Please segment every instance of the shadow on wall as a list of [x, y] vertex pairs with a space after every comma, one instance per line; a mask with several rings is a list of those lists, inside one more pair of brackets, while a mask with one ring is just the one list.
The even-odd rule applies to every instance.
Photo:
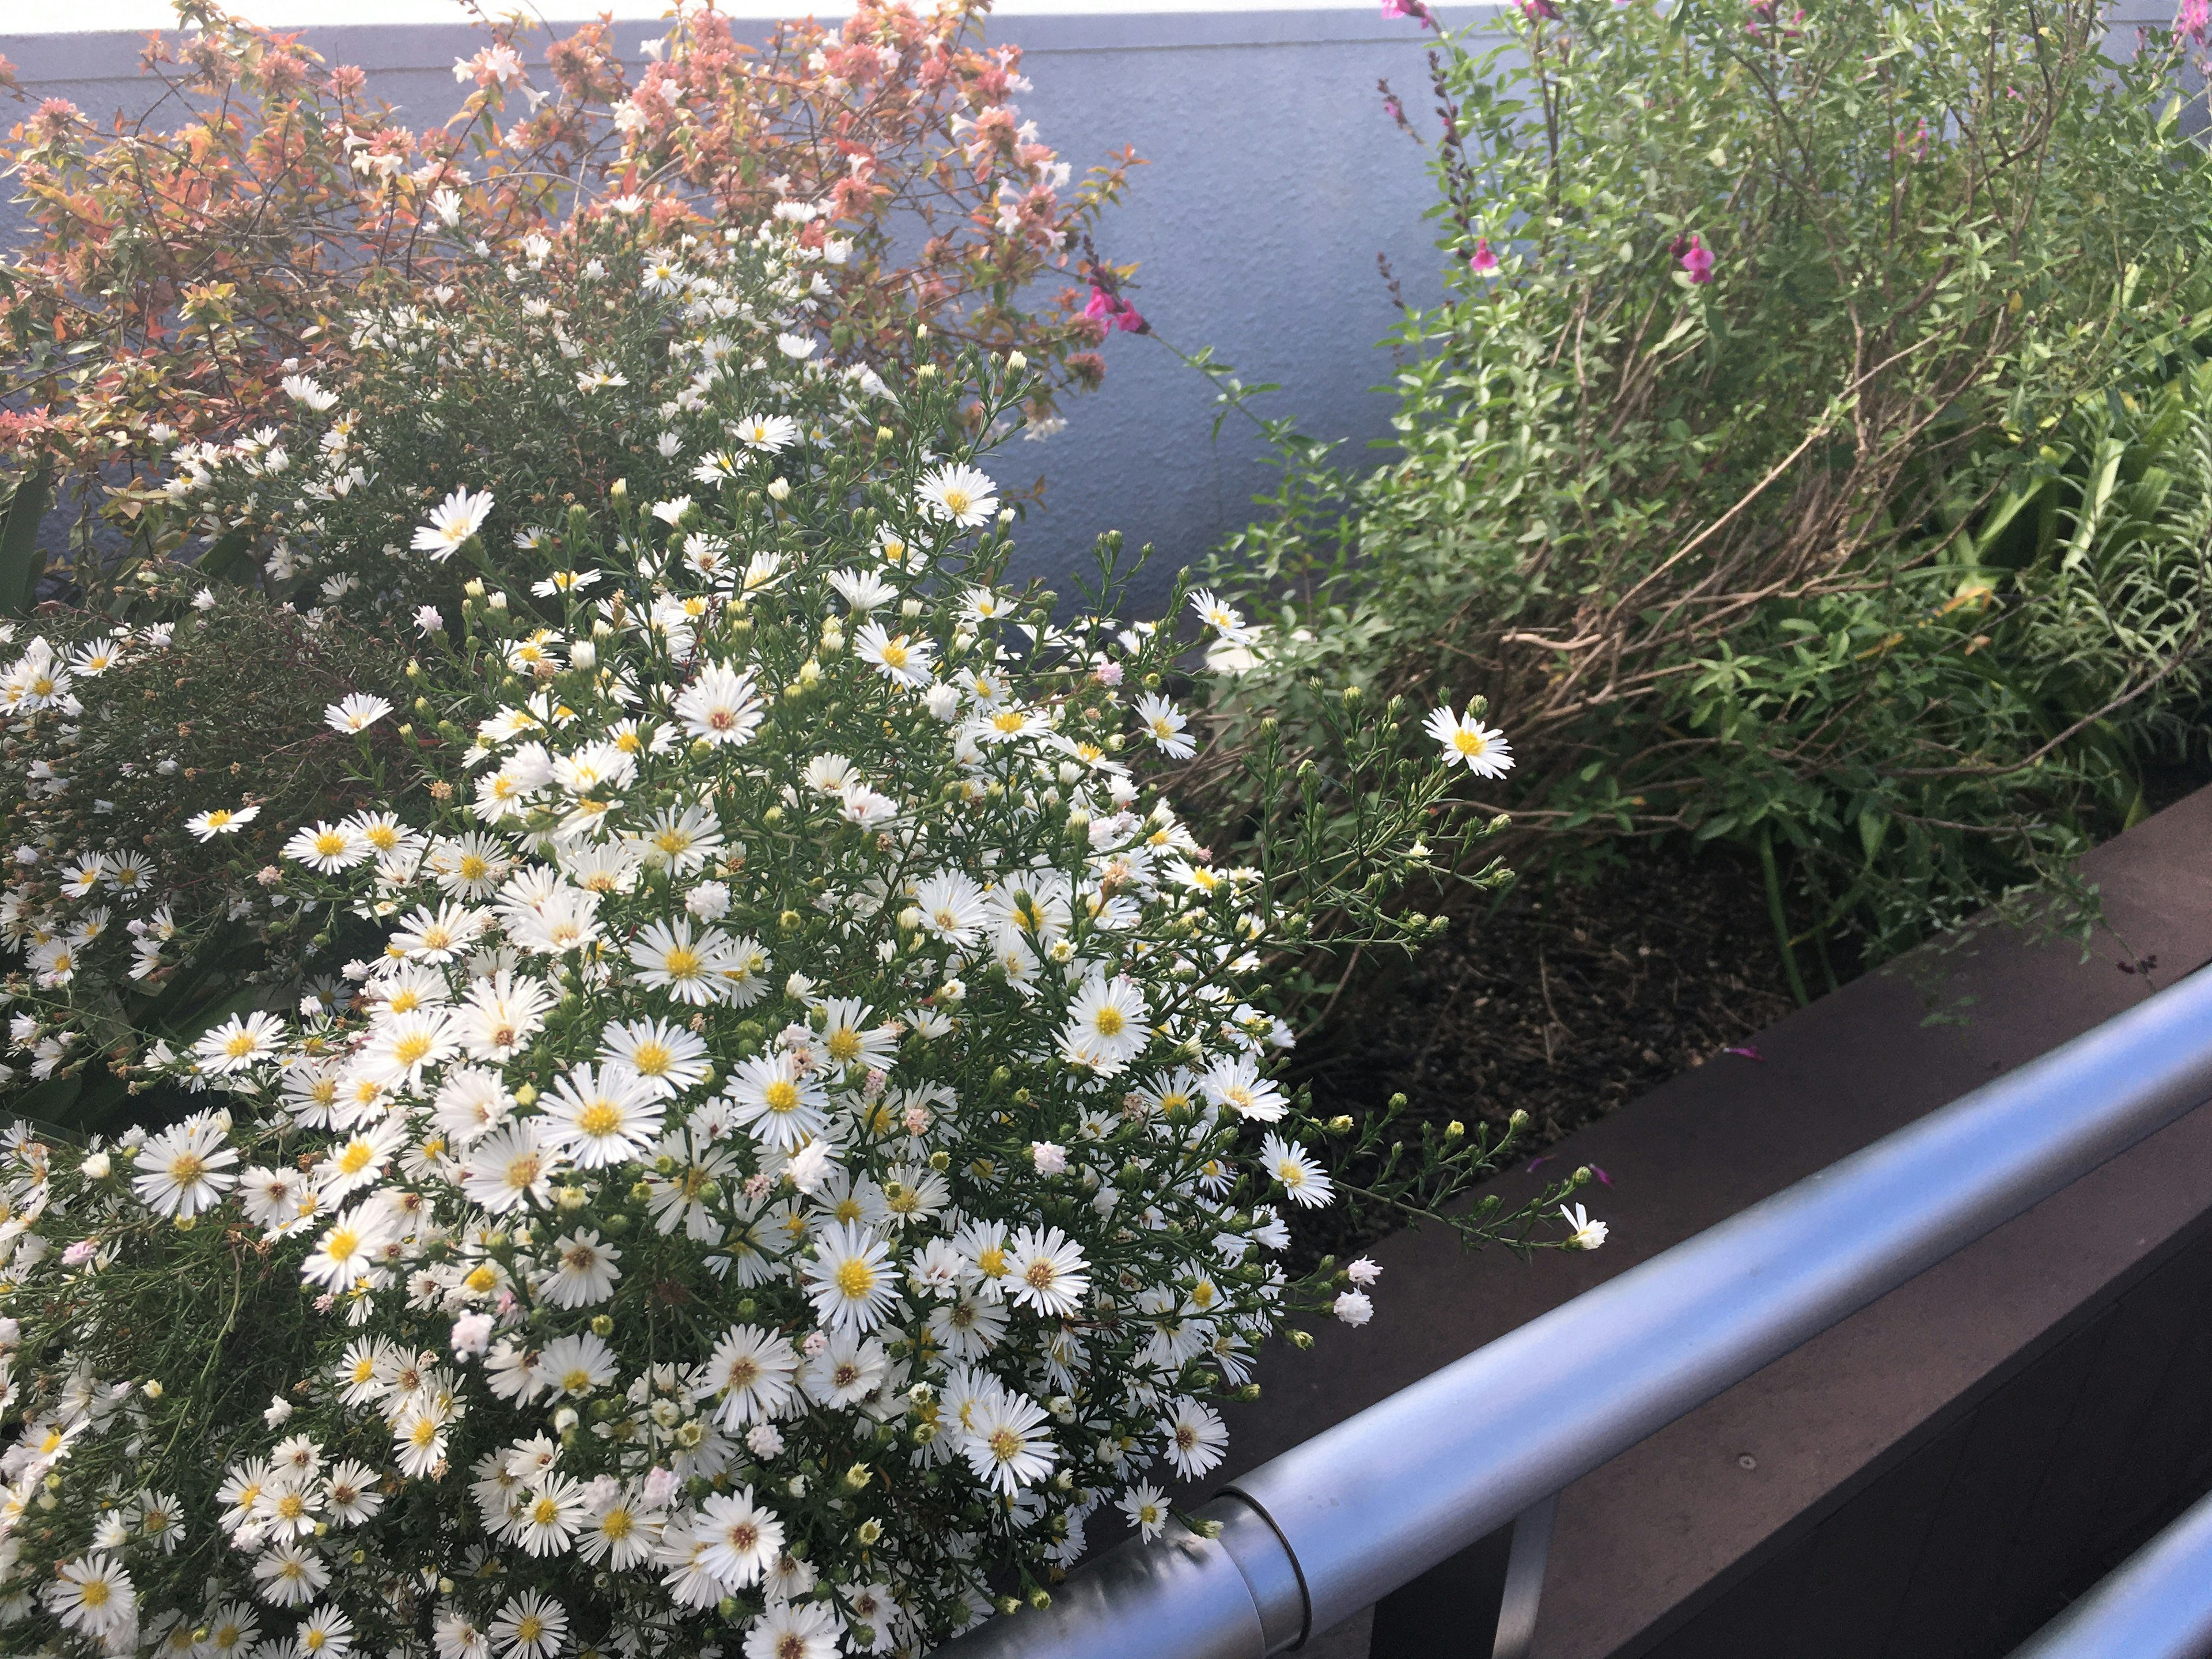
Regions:
[[[1249, 383], [1281, 383], [1267, 412], [1295, 416], [1305, 432], [1358, 446], [1388, 435], [1389, 356], [1376, 348], [1395, 316], [1376, 258], [1387, 256], [1410, 304], [1431, 304], [1443, 290], [1425, 210], [1432, 198], [1422, 151], [1384, 116], [1376, 83], [1385, 76], [1418, 113], [1427, 82], [1419, 26], [1358, 9], [999, 17], [989, 38], [1021, 44], [1032, 90], [1018, 96], [1024, 115], [1079, 172], [1127, 143], [1145, 158], [1126, 207], [1108, 217], [1100, 252], [1117, 262], [1141, 261], [1135, 300], [1162, 336], [1188, 352], [1209, 344]], [[1011, 441], [988, 465], [1008, 487], [1045, 482], [1045, 507], [1019, 532], [1017, 573], [1054, 579], [1083, 564], [1096, 535], [1110, 528], [1158, 550], [1133, 608], [1155, 611], [1176, 568], [1196, 562], [1249, 517], [1250, 496], [1272, 483], [1255, 432], [1233, 415], [1212, 441], [1212, 386], [1153, 340], [1117, 333], [1103, 348], [1109, 371], [1101, 392], [1066, 403], [1067, 428], [1043, 442]], [[443, 121], [461, 101], [450, 64], [476, 48], [468, 27], [386, 25], [314, 29], [305, 37], [331, 64], [356, 63], [411, 125]], [[100, 122], [149, 107], [152, 83], [138, 76], [137, 34], [0, 34], [30, 98], [65, 97]], [[655, 24], [623, 24], [616, 38], [640, 62]], [[0, 235], [11, 244], [22, 234], [20, 209], [0, 204]]]

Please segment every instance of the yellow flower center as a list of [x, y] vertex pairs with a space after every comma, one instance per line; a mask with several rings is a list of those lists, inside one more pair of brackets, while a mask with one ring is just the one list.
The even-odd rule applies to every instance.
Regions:
[[842, 1263], [836, 1273], [836, 1282], [841, 1293], [848, 1298], [858, 1299], [869, 1295], [876, 1283], [877, 1276], [873, 1269], [863, 1260], [854, 1258]]
[[797, 1109], [800, 1103], [800, 1095], [796, 1085], [787, 1079], [778, 1079], [769, 1084], [763, 1092], [764, 1103], [769, 1110], [781, 1114], [787, 1113]]
[[1118, 1010], [1109, 1006], [1099, 1008], [1094, 1017], [1094, 1028], [1101, 1036], [1112, 1037], [1121, 1034], [1126, 1024], [1123, 1017]]
[[578, 1127], [587, 1135], [601, 1137], [615, 1133], [621, 1126], [623, 1115], [617, 1106], [601, 1100], [587, 1106], [577, 1116]]

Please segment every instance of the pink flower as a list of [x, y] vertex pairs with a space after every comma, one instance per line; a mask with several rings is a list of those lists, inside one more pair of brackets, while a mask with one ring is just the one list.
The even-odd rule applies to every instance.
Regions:
[[482, 1354], [488, 1346], [494, 1329], [494, 1321], [490, 1316], [477, 1312], [464, 1315], [455, 1320], [450, 1336], [451, 1346], [456, 1357], [465, 1361]]
[[1419, 21], [1425, 27], [1432, 27], [1432, 21], [1428, 8], [1423, 0], [1382, 0], [1381, 15], [1384, 19], [1413, 18]]
[[2181, 0], [2173, 25], [2176, 32], [2185, 36], [2201, 46], [2206, 44], [2208, 34], [2212, 34], [2212, 0]]
[[1516, 7], [1525, 17], [1532, 21], [1548, 21], [1557, 19], [1558, 12], [1551, 0], [1514, 0]]
[[1085, 309], [1085, 317], [1123, 331], [1144, 332], [1148, 326], [1141, 315], [1127, 301], [1094, 285]]
[[1680, 264], [1693, 286], [1711, 283], [1715, 262], [1712, 254], [1703, 246], [1698, 234], [1693, 232], [1688, 240], [1688, 246], [1680, 255]]
[[1478, 276], [1489, 276], [1498, 269], [1500, 262], [1486, 239], [1479, 239], [1475, 248], [1468, 261], [1469, 269]]

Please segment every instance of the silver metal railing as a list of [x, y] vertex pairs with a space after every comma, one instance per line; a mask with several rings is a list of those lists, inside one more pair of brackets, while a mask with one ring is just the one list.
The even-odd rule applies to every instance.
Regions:
[[2206, 1659], [2212, 1655], [2212, 1496], [2200, 1501], [2014, 1654], [2011, 1659]]
[[2196, 974], [2059, 1048], [1558, 1308], [1246, 1474], [1198, 1512], [1223, 1526], [1214, 1540], [1176, 1532], [1148, 1546], [1127, 1541], [1068, 1577], [1048, 1607], [997, 1619], [939, 1650], [954, 1659], [1262, 1659], [1338, 1624], [1510, 1522], [1514, 1528], [1494, 1659], [1522, 1659], [1533, 1633], [1556, 1497], [1565, 1486], [2212, 1097], [2212, 971]]

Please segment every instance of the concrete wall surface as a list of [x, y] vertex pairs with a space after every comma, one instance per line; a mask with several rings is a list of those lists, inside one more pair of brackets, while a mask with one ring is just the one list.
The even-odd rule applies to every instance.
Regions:
[[[1425, 155], [1383, 113], [1376, 82], [1387, 76], [1417, 113], [1425, 103], [1424, 31], [1366, 5], [1322, 9], [998, 16], [989, 38], [1020, 43], [1033, 88], [1018, 101], [1078, 173], [1127, 143], [1145, 158], [1127, 204], [1102, 227], [1101, 253], [1141, 264], [1135, 299], [1162, 336], [1188, 352], [1209, 344], [1249, 382], [1280, 382], [1268, 412], [1296, 415], [1304, 431], [1360, 444], [1388, 434], [1389, 356], [1376, 346], [1395, 319], [1376, 258], [1386, 255], [1416, 304], [1440, 294], [1439, 260], [1421, 213], [1432, 199]], [[1019, 534], [1024, 569], [1054, 574], [1085, 556], [1096, 534], [1112, 527], [1159, 550], [1139, 607], [1249, 516], [1249, 497], [1271, 482], [1255, 431], [1234, 416], [1212, 441], [1212, 386], [1154, 339], [1116, 334], [1103, 349], [1109, 368], [1103, 391], [1066, 403], [1067, 428], [1046, 441], [1008, 443], [989, 469], [1010, 486], [1045, 479], [1045, 508]], [[70, 29], [70, 11], [52, 0], [0, 0], [0, 46], [33, 98], [65, 97], [98, 119], [147, 107], [149, 82], [137, 73], [138, 33]], [[475, 48], [466, 25], [413, 22], [309, 27], [304, 39], [328, 60], [368, 70], [372, 94], [393, 100], [416, 127], [444, 119], [460, 101], [450, 64]], [[617, 42], [631, 55], [661, 26], [619, 25]], [[286, 10], [247, 3], [247, 14], [289, 27]], [[21, 220], [0, 207], [0, 236], [20, 233]]]

